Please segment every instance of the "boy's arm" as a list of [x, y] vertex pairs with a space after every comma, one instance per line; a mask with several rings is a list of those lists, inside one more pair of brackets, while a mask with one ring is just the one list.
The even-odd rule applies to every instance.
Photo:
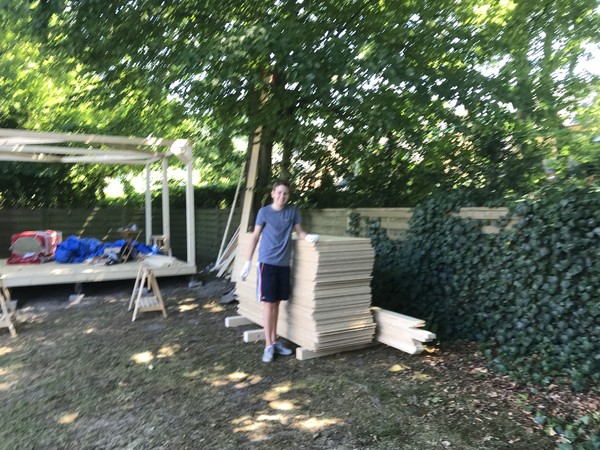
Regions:
[[296, 224], [294, 227], [294, 231], [295, 231], [297, 235], [300, 240], [304, 240], [307, 234], [302, 228], [300, 224]]
[[248, 277], [250, 271], [252, 258], [258, 242], [260, 237], [261, 232], [263, 227], [259, 225], [255, 225], [254, 230], [251, 237], [250, 246], [247, 260], [244, 265], [242, 269], [241, 275], [241, 279], [244, 280]]
[[260, 225], [255, 225], [254, 230], [252, 234], [250, 245], [250, 247], [248, 257], [248, 261], [251, 261], [253, 257], [254, 252], [258, 243], [260, 236], [263, 227]]
[[295, 224], [294, 229], [297, 234], [299, 239], [304, 240], [311, 243], [316, 243], [319, 239], [319, 235], [315, 234], [309, 234], [305, 232], [302, 228], [300, 224]]

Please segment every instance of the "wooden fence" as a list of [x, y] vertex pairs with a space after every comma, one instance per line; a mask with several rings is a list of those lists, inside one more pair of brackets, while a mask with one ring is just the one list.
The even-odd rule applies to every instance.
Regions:
[[[12, 235], [21, 231], [51, 229], [61, 231], [64, 238], [73, 235], [80, 237], [93, 237], [103, 241], [113, 241], [120, 238], [118, 228], [135, 224], [143, 229], [145, 221], [143, 210], [123, 207], [100, 209], [48, 209], [38, 210], [8, 209], [0, 210], [0, 258], [7, 258], [9, 254], [10, 239]], [[412, 209], [406, 208], [359, 208], [354, 210], [340, 209], [324, 209], [302, 210], [303, 228], [308, 232], [322, 234], [344, 236], [349, 226], [349, 213], [354, 212], [360, 214], [360, 226], [364, 226], [368, 219], [379, 219], [390, 237], [402, 239], [408, 230]], [[196, 209], [195, 221], [197, 266], [201, 268], [216, 260], [229, 216], [229, 209]], [[173, 254], [182, 260], [187, 258], [185, 235], [186, 222], [184, 209], [171, 209], [171, 235]], [[507, 208], [463, 208], [458, 214], [462, 217], [483, 221], [483, 232], [497, 232], [498, 228], [493, 225], [493, 221], [507, 214]], [[241, 212], [239, 208], [234, 213], [226, 241], [233, 235], [240, 221]], [[153, 228], [155, 234], [160, 234], [162, 220], [160, 209], [153, 211]]]
[[412, 215], [412, 208], [358, 208], [353, 210], [341, 209], [324, 209], [302, 210], [303, 223], [303, 227], [306, 231], [314, 233], [340, 236], [345, 235], [350, 225], [350, 213], [353, 212], [360, 214], [360, 227], [364, 227], [369, 219], [379, 219], [382, 227], [386, 229], [389, 237], [403, 239], [409, 226], [409, 222]]

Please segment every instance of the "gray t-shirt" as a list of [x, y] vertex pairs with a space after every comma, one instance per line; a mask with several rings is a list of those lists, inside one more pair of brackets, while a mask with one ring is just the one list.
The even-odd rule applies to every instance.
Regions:
[[295, 207], [287, 205], [280, 211], [275, 210], [272, 205], [268, 205], [259, 209], [256, 220], [256, 225], [263, 226], [258, 255], [258, 261], [267, 264], [286, 267], [290, 266], [291, 255], [292, 251], [291, 240], [291, 234], [295, 225], [301, 223], [301, 218]]

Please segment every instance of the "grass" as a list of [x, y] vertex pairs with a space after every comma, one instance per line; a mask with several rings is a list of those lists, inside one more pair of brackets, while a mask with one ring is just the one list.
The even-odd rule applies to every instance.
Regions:
[[228, 286], [220, 280], [209, 281], [205, 287], [189, 289], [184, 279], [159, 280], [169, 309], [167, 320], [158, 313], [142, 313], [134, 323], [127, 309], [129, 285], [100, 285], [78, 305], [69, 305], [66, 300], [34, 301], [19, 308], [18, 338], [11, 338], [5, 328], [0, 337], [0, 448], [5, 449], [198, 449], [480, 449], [552, 449], [555, 444], [517, 403], [489, 396], [496, 387], [478, 373], [444, 369], [438, 354], [412, 356], [382, 345], [359, 351], [304, 361], [287, 356], [267, 365], [261, 362], [262, 343], [244, 344], [241, 331], [252, 328], [224, 328], [224, 317], [236, 315], [236, 305], [222, 305], [217, 301]]

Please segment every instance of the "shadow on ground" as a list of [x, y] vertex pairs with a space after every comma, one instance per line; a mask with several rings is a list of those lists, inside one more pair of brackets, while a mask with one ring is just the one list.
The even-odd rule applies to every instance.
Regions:
[[496, 394], [497, 386], [487, 382], [484, 369], [458, 372], [442, 368], [439, 354], [412, 356], [384, 346], [301, 362], [289, 356], [268, 364], [261, 363], [262, 343], [243, 343], [242, 332], [253, 327], [225, 328], [223, 319], [236, 314], [236, 304], [220, 305], [220, 296], [233, 286], [220, 279], [209, 279], [203, 286], [188, 287], [188, 278], [158, 279], [170, 313], [165, 320], [159, 313], [142, 313], [134, 323], [127, 309], [132, 282], [101, 283], [84, 287], [85, 297], [78, 303], [68, 302], [74, 286], [23, 288], [12, 293], [19, 301], [17, 338], [10, 338], [7, 332], [0, 334], [0, 447], [5, 448], [181, 449], [479, 449], [552, 449], [553, 443], [529, 417], [513, 403]]

